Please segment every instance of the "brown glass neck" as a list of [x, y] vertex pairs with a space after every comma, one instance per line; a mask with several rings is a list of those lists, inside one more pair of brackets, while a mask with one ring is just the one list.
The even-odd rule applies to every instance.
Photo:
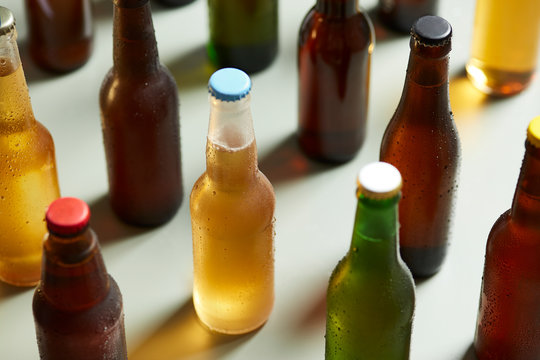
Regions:
[[158, 71], [160, 66], [157, 46], [151, 13], [150, 5], [148, 0], [135, 0], [131, 1], [123, 0], [115, 0], [113, 27], [113, 38], [114, 42], [113, 49], [114, 70], [118, 73], [126, 73], [132, 75], [145, 75]]
[[358, 12], [357, 0], [317, 0], [315, 7], [315, 10], [320, 13], [333, 17], [346, 17], [354, 15]]
[[515, 193], [511, 210], [511, 216], [516, 221], [532, 225], [536, 227], [540, 227], [540, 222], [537, 220], [540, 219], [540, 148], [537, 148], [527, 141], [525, 146], [526, 150], [519, 177]]
[[43, 271], [40, 289], [49, 302], [59, 309], [65, 311], [79, 311], [89, 308], [105, 298], [109, 290], [109, 277], [103, 261], [96, 236], [92, 230], [88, 229], [79, 235], [68, 238], [61, 237], [53, 234], [49, 234], [44, 244]]

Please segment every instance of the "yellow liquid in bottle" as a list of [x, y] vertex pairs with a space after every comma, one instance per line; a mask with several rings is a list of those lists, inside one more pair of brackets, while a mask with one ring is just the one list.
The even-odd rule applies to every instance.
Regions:
[[538, 50], [540, 35], [540, 0], [478, 0], [477, 2], [471, 58], [466, 67], [468, 76], [476, 87], [485, 93], [500, 96], [508, 96], [522, 91], [529, 83], [534, 73], [537, 62]]
[[55, 199], [59, 197], [59, 192], [55, 164], [54, 145], [48, 130], [34, 119], [30, 105], [22, 65], [17, 70], [8, 74], [0, 69], [0, 279], [13, 285], [24, 286], [34, 285], [40, 280], [42, 244], [46, 229], [44, 218], [47, 206]]
[[[229, 149], [213, 144], [209, 141], [207, 147], [207, 166], [213, 175], [203, 174], [194, 185], [190, 202], [192, 221], [194, 264], [194, 286], [193, 297], [195, 309], [201, 321], [213, 331], [230, 334], [240, 334], [254, 330], [265, 323], [272, 310], [274, 298], [274, 232], [273, 217], [275, 202], [272, 186], [265, 176], [256, 169], [252, 177], [246, 177], [246, 172], [255, 162], [256, 147], [254, 141], [247, 146], [239, 149]], [[222, 170], [226, 170], [226, 184], [222, 183], [219, 174]]]

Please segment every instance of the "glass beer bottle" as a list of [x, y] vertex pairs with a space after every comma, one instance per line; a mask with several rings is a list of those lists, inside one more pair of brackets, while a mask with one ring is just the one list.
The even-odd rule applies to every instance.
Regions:
[[298, 139], [301, 148], [306, 155], [317, 160], [332, 162], [345, 162], [353, 158], [363, 144], [366, 126], [369, 88], [370, 61], [375, 39], [371, 22], [366, 14], [358, 9], [356, 0], [317, 0], [316, 4], [308, 13], [304, 19], [300, 29], [298, 47], [299, 109]]
[[183, 195], [181, 173], [178, 90], [174, 79], [164, 66], [160, 64], [149, 4], [148, 0], [114, 0], [114, 46], [113, 50], [114, 64], [104, 79], [100, 93], [100, 103], [104, 143], [108, 169], [110, 203], [115, 213], [125, 222], [136, 225], [149, 226], [159, 225], [169, 220], [177, 211], [181, 203]]
[[228, 67], [238, 68], [248, 73], [254, 73], [262, 70], [269, 66], [277, 55], [278, 47], [278, 0], [208, 0], [210, 39], [207, 47], [209, 59], [219, 68]]
[[427, 277], [436, 273], [440, 268], [446, 255], [454, 202], [457, 189], [457, 181], [460, 158], [460, 143], [449, 102], [448, 69], [452, 30], [450, 24], [442, 18], [435, 16], [426, 16], [419, 19], [413, 27], [410, 45], [411, 50], [405, 83], [401, 99], [397, 108], [387, 127], [382, 140], [380, 155], [381, 161], [389, 162], [398, 168], [404, 178], [403, 196], [399, 209], [400, 225], [400, 248], [401, 256], [415, 277]]
[[388, 26], [400, 32], [409, 33], [413, 24], [422, 16], [431, 15], [436, 15], [438, 4], [438, 0], [379, 0], [378, 4], [377, 13], [378, 17]]
[[121, 293], [115, 281], [107, 272], [101, 255], [97, 236], [89, 227], [90, 211], [86, 203], [76, 198], [60, 198], [52, 203], [46, 211], [46, 221], [49, 232], [44, 241], [43, 270], [41, 281], [34, 294], [33, 309], [40, 359], [45, 360], [74, 359], [81, 360], [116, 360], [127, 359], [127, 350], [125, 338], [123, 309]]
[[195, 309], [201, 321], [214, 331], [230, 334], [246, 333], [263, 325], [271, 313], [274, 299], [274, 221], [275, 197], [271, 183], [258, 169], [257, 154], [250, 107], [250, 95], [251, 81], [245, 73], [237, 69], [225, 68], [214, 73], [209, 81], [210, 99], [210, 120], [206, 150], [206, 170], [196, 182], [191, 193], [190, 205], [192, 226], [194, 267], [194, 281], [193, 300]]
[[538, 359], [540, 355], [540, 273], [540, 191], [540, 116], [533, 119], [529, 125], [525, 145], [525, 153], [511, 208], [500, 216], [491, 230], [487, 242], [482, 285], [474, 346], [479, 360], [525, 360]]
[[56, 168], [54, 145], [51, 135], [45, 127], [35, 120], [16, 41], [17, 37], [14, 18], [10, 10], [0, 6], [0, 184], [0, 280], [19, 286], [33, 286], [39, 281], [41, 268], [42, 241], [46, 231], [43, 212], [50, 203], [59, 196], [59, 191]]
[[331, 275], [327, 295], [326, 343], [325, 360], [373, 359], [390, 360], [409, 359], [410, 343], [415, 301], [414, 281], [410, 272], [400, 257], [398, 251], [398, 205], [402, 180], [399, 171], [390, 164], [379, 162], [366, 165], [359, 173], [357, 181], [358, 188], [357, 192], [358, 200], [352, 239], [349, 251], [339, 263]]
[[91, 0], [26, 0], [26, 5], [29, 28], [29, 52], [36, 65], [45, 70], [62, 73], [74, 70], [85, 64], [90, 57], [92, 52], [93, 32]]
[[527, 87], [533, 77], [537, 63], [540, 40], [540, 1], [536, 0], [477, 0], [473, 33], [471, 57], [466, 66], [467, 75], [475, 87], [488, 94], [499, 96], [511, 96], [521, 91]]

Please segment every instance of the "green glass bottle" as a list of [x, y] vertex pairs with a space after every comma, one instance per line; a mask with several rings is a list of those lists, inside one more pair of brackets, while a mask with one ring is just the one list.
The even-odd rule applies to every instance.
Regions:
[[210, 40], [207, 47], [209, 59], [219, 68], [228, 67], [238, 68], [248, 73], [258, 72], [269, 66], [275, 58], [278, 48], [278, 0], [208, 0], [210, 35]]
[[350, 249], [346, 255], [338, 264], [331, 276], [327, 294], [327, 314], [325, 359], [370, 360], [409, 359], [410, 342], [415, 300], [414, 282], [410, 272], [400, 257], [398, 250], [398, 205], [402, 182], [400, 173], [394, 166], [383, 162], [375, 162], [365, 166], [358, 175], [358, 204]]

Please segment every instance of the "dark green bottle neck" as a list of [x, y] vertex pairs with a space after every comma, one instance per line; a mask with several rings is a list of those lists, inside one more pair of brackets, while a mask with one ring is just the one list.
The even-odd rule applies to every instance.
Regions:
[[316, 11], [331, 17], [348, 17], [353, 15], [358, 12], [357, 0], [317, 0], [315, 7]]
[[511, 214], [513, 220], [526, 225], [530, 225], [536, 227], [540, 227], [538, 219], [540, 218], [540, 148], [537, 148], [527, 141], [525, 154], [520, 173], [512, 205]]

